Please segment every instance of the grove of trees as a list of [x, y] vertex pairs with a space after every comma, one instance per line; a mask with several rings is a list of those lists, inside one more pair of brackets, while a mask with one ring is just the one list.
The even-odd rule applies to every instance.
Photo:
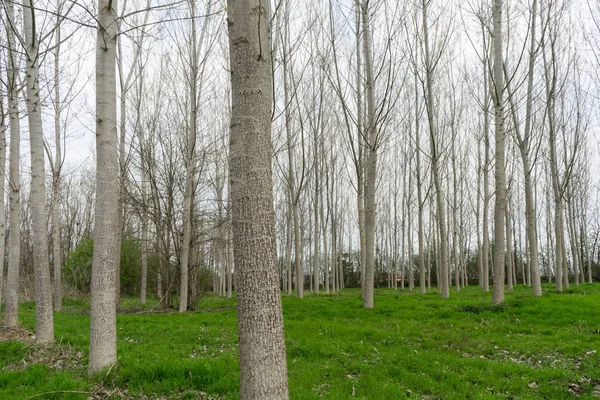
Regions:
[[376, 308], [375, 286], [426, 293], [437, 290], [443, 299], [465, 286], [478, 284], [496, 306], [516, 284], [529, 286], [534, 296], [542, 296], [542, 282], [553, 282], [557, 291], [600, 279], [600, 194], [598, 146], [600, 72], [600, 3], [590, 0], [468, 0], [460, 3], [437, 0], [305, 0], [187, 0], [170, 2], [113, 0], [3, 0], [1, 8], [0, 63], [0, 302], [5, 302], [4, 326], [18, 326], [19, 300], [33, 299], [36, 305], [36, 341], [54, 342], [53, 310], [60, 313], [63, 299], [79, 290], [91, 295], [89, 375], [116, 364], [116, 317], [122, 295], [139, 296], [142, 305], [152, 297], [164, 307], [184, 312], [195, 309], [204, 292], [237, 297], [241, 398], [288, 398], [281, 292], [303, 298], [307, 292], [331, 294], [348, 287], [361, 287], [364, 308]]

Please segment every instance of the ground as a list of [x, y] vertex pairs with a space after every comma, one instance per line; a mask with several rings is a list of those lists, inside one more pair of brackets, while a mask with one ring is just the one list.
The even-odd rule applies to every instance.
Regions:
[[[520, 286], [507, 295], [506, 304], [492, 309], [490, 293], [482, 293], [478, 287], [467, 287], [444, 301], [435, 291], [426, 295], [382, 289], [376, 291], [374, 310], [363, 310], [359, 291], [350, 289], [335, 295], [308, 296], [301, 300], [284, 295], [283, 304], [291, 399], [399, 399], [465, 399], [469, 398], [548, 399], [600, 398], [600, 284], [584, 284], [557, 294], [551, 285], [544, 286], [543, 298], [533, 297], [531, 288]], [[238, 399], [238, 379], [235, 300], [207, 296], [201, 300], [200, 311], [181, 314], [160, 309], [151, 302], [143, 308], [133, 298], [126, 298], [118, 318], [118, 366], [90, 380], [86, 378], [87, 350], [89, 342], [89, 308], [86, 300], [65, 301], [63, 312], [55, 314], [56, 346], [40, 347], [32, 339], [35, 313], [32, 303], [22, 303], [20, 313], [21, 329], [0, 331], [0, 399]]]

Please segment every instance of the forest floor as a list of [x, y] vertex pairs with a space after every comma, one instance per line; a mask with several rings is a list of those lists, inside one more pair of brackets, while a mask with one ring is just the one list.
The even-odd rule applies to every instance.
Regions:
[[[505, 305], [491, 308], [491, 293], [482, 293], [478, 287], [468, 287], [444, 300], [434, 291], [426, 295], [385, 289], [376, 290], [374, 310], [363, 310], [359, 290], [345, 290], [335, 295], [308, 295], [302, 301], [284, 294], [283, 301], [290, 393], [291, 399], [470, 399], [547, 399], [600, 398], [600, 284], [584, 284], [557, 294], [551, 285], [545, 285], [543, 298], [534, 298], [530, 288], [519, 286], [506, 296]], [[0, 399], [237, 399], [238, 393], [237, 335], [235, 301], [207, 295], [202, 299], [197, 312], [178, 313], [159, 309], [150, 301], [144, 308], [133, 298], [123, 299], [122, 312], [118, 316], [118, 367], [90, 380], [86, 373], [89, 338], [89, 307], [86, 300], [65, 301], [63, 312], [55, 314], [56, 344], [50, 347], [36, 346], [27, 330], [33, 333], [35, 313], [33, 303], [22, 303], [20, 311], [21, 331], [0, 331]]]

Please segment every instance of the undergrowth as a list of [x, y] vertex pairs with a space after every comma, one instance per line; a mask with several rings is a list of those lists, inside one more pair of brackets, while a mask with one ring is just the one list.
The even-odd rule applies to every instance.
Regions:
[[[437, 292], [424, 295], [387, 289], [376, 290], [374, 310], [364, 310], [359, 290], [346, 290], [334, 295], [309, 295], [301, 300], [284, 294], [283, 301], [290, 393], [291, 399], [400, 399], [455, 399], [484, 398], [541, 399], [600, 398], [600, 306], [600, 284], [585, 284], [557, 295], [551, 286], [545, 286], [543, 298], [534, 298], [531, 289], [520, 286], [506, 296], [505, 305], [491, 307], [491, 294], [484, 293], [477, 287], [467, 287], [443, 301]], [[154, 302], [142, 307], [134, 298], [124, 298], [117, 321], [118, 366], [106, 374], [88, 380], [86, 371], [89, 336], [89, 304], [84, 300], [65, 301], [63, 313], [55, 313], [56, 346], [44, 349], [29, 341], [0, 341], [0, 399], [42, 398], [47, 399], [129, 398], [166, 399], [238, 399], [237, 330], [235, 300], [209, 296], [201, 299], [197, 312], [178, 313], [156, 307]], [[34, 304], [22, 303], [20, 311], [21, 326], [34, 331]]]

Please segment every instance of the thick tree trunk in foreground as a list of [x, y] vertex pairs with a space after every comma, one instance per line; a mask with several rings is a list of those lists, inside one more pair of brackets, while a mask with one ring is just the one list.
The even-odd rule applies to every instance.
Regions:
[[502, 16], [503, 0], [495, 0], [493, 14], [494, 56], [494, 92], [495, 130], [495, 182], [496, 186], [494, 216], [494, 250], [493, 259], [495, 268], [493, 270], [493, 292], [492, 303], [496, 305], [504, 302], [505, 255], [505, 228], [506, 196], [505, 169], [505, 142], [504, 119], [504, 79], [502, 55]]
[[94, 242], [92, 269], [90, 308], [90, 342], [88, 372], [89, 375], [116, 364], [116, 294], [115, 290], [117, 269], [115, 253], [119, 251], [119, 236], [117, 196], [119, 189], [119, 168], [117, 154], [116, 87], [116, 72], [115, 68], [117, 31], [116, 16], [117, 0], [108, 1], [98, 0], [98, 25], [96, 51], [96, 190]]
[[240, 398], [246, 400], [288, 399], [288, 386], [283, 321], [277, 267], [271, 157], [271, 126], [272, 78], [270, 56], [268, 2], [264, 0], [253, 3], [237, 0], [228, 0], [228, 23], [231, 67], [232, 109], [230, 140], [230, 172], [234, 252], [238, 318], [240, 379]]
[[45, 182], [45, 161], [43, 143], [41, 105], [39, 89], [38, 63], [39, 59], [34, 10], [30, 0], [23, 0], [23, 19], [25, 36], [27, 105], [30, 139], [31, 169], [31, 205], [33, 240], [34, 266], [34, 279], [36, 314], [36, 342], [41, 343], [54, 343], [54, 331], [52, 301], [52, 292], [48, 248], [48, 239], [47, 218], [45, 206], [46, 191]]

